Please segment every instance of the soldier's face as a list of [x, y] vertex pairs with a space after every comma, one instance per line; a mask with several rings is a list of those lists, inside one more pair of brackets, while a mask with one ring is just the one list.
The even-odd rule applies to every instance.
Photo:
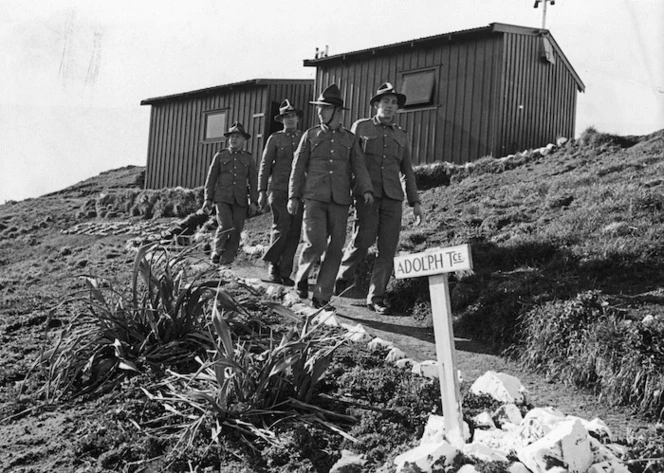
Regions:
[[299, 120], [297, 113], [293, 112], [291, 112], [281, 118], [285, 129], [292, 130], [296, 128], [298, 124]]
[[238, 149], [242, 147], [244, 144], [246, 140], [244, 136], [238, 133], [232, 133], [228, 138], [229, 142], [229, 146], [234, 149]]
[[383, 97], [378, 101], [374, 103], [377, 111], [376, 113], [379, 119], [389, 120], [393, 120], [399, 108], [398, 103], [398, 98], [394, 95], [387, 95]]
[[324, 124], [329, 122], [332, 118], [334, 114], [335, 110], [335, 106], [317, 105], [317, 113], [320, 123]]

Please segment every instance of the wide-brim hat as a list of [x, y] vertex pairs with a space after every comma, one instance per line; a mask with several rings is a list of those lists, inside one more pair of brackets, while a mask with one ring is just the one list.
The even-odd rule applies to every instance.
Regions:
[[231, 134], [236, 133], [243, 135], [246, 138], [244, 139], [248, 139], [252, 136], [250, 134], [246, 132], [242, 124], [241, 123], [236, 121], [231, 126], [228, 130], [228, 131], [224, 133], [224, 136], [229, 137]]
[[325, 89], [319, 96], [317, 100], [313, 101], [310, 101], [310, 104], [316, 105], [331, 106], [337, 107], [345, 110], [349, 110], [343, 106], [344, 102], [341, 96], [341, 92], [339, 88], [336, 84], [332, 84]]
[[302, 111], [296, 108], [290, 103], [288, 99], [285, 99], [281, 104], [279, 108], [279, 114], [274, 117], [274, 121], [282, 122], [283, 118], [282, 117], [290, 113], [297, 113], [298, 117], [302, 117]]
[[398, 107], [401, 108], [405, 105], [407, 98], [404, 94], [397, 92], [393, 85], [388, 82], [384, 82], [378, 89], [376, 94], [371, 98], [370, 103], [372, 106], [383, 97], [387, 95], [393, 95], [397, 97]]

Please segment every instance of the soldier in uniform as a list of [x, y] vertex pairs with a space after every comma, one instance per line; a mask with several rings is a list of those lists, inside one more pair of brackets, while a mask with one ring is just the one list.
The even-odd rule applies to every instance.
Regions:
[[372, 180], [374, 199], [372, 203], [366, 203], [361, 199], [356, 199], [356, 217], [353, 227], [352, 238], [345, 251], [335, 285], [335, 294], [340, 294], [353, 284], [357, 267], [367, 254], [369, 248], [376, 242], [378, 253], [373, 267], [366, 301], [369, 308], [381, 314], [387, 314], [389, 310], [385, 302], [385, 291], [393, 269], [393, 259], [396, 252], [400, 234], [404, 194], [402, 183], [405, 188], [407, 200], [412, 209], [417, 225], [424, 219], [419, 200], [411, 159], [407, 133], [394, 122], [399, 109], [406, 103], [406, 96], [397, 92], [390, 83], [384, 83], [379, 88], [375, 96], [371, 98], [370, 103], [377, 112], [372, 118], [361, 119], [354, 123], [351, 130], [360, 140], [366, 161], [366, 165]]
[[304, 247], [300, 257], [295, 283], [298, 295], [302, 298], [308, 298], [308, 276], [313, 266], [324, 253], [315, 287], [312, 296], [312, 305], [316, 308], [328, 307], [334, 288], [335, 279], [341, 259], [345, 240], [349, 207], [352, 203], [351, 180], [355, 179], [355, 191], [366, 206], [373, 202], [371, 181], [364, 162], [364, 158], [355, 135], [340, 125], [344, 108], [340, 90], [335, 83], [324, 90], [317, 100], [310, 103], [315, 105], [320, 124], [307, 130], [304, 134], [296, 151], [290, 178], [288, 210], [293, 216], [304, 204]]
[[205, 201], [203, 205], [203, 211], [209, 211], [215, 204], [218, 226], [214, 238], [211, 259], [212, 264], [223, 264], [227, 265], [233, 262], [239, 246], [241, 234], [247, 214], [254, 215], [257, 208], [257, 171], [255, 163], [250, 153], [242, 148], [251, 135], [245, 132], [243, 125], [235, 121], [224, 135], [228, 138], [228, 148], [215, 154], [208, 171], [205, 186]]
[[294, 215], [290, 215], [287, 210], [288, 192], [288, 184], [294, 153], [299, 143], [303, 133], [297, 128], [302, 112], [291, 105], [287, 98], [282, 103], [279, 109], [279, 114], [274, 117], [275, 121], [282, 122], [283, 130], [276, 132], [269, 137], [265, 146], [259, 170], [258, 184], [259, 194], [259, 207], [264, 208], [269, 203], [273, 219], [270, 246], [262, 259], [268, 262], [268, 280], [288, 286], [294, 286], [294, 281], [290, 278], [293, 267], [293, 262], [300, 239], [302, 223], [302, 208]]

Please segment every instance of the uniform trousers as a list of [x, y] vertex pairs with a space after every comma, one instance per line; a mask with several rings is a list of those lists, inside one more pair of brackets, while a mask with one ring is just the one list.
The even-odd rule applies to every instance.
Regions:
[[275, 190], [270, 192], [269, 199], [269, 203], [273, 219], [270, 243], [270, 246], [262, 258], [273, 265], [272, 270], [276, 276], [285, 277], [290, 277], [293, 269], [294, 259], [300, 240], [303, 215], [303, 210], [301, 205], [296, 215], [292, 215], [288, 213], [287, 208], [288, 196], [286, 191], [281, 191]]
[[234, 261], [239, 246], [241, 234], [247, 214], [247, 207], [234, 204], [222, 203], [216, 203], [216, 213], [218, 225], [213, 242], [214, 250], [215, 254], [220, 256], [220, 264], [228, 264]]
[[317, 280], [312, 297], [325, 302], [329, 301], [332, 296], [337, 273], [341, 260], [345, 239], [349, 205], [342, 205], [331, 202], [321, 202], [313, 200], [305, 200], [304, 205], [303, 230], [304, 247], [299, 259], [299, 263], [296, 278], [296, 286], [303, 287], [307, 282], [310, 271], [324, 253], [321, 263]]
[[367, 206], [362, 199], [356, 199], [355, 218], [352, 237], [344, 253], [337, 278], [348, 286], [354, 281], [357, 268], [367, 254], [369, 248], [376, 242], [378, 254], [373, 267], [367, 299], [367, 303], [383, 303], [387, 286], [393, 270], [393, 259], [396, 253], [401, 226], [402, 210], [402, 201], [384, 197], [374, 198], [373, 203]]

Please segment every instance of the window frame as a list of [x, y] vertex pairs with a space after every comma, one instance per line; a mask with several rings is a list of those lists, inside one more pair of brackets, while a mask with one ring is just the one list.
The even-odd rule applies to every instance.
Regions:
[[[203, 112], [202, 129], [202, 143], [212, 143], [223, 142], [228, 139], [223, 135], [227, 130], [228, 124], [229, 108], [225, 108], [221, 109], [207, 110]], [[219, 115], [224, 114], [224, 123], [221, 132], [221, 136], [217, 137], [207, 138], [208, 131], [208, 121], [210, 117], [215, 115]]]
[[[439, 66], [430, 66], [426, 67], [399, 71], [399, 77], [400, 81], [399, 88], [400, 92], [406, 95], [407, 99], [402, 111], [407, 111], [423, 109], [435, 107], [436, 99], [436, 85], [439, 79]], [[409, 104], [406, 86], [406, 76], [431, 73], [432, 77], [430, 95], [430, 97], [427, 102], [419, 101], [413, 104]]]

